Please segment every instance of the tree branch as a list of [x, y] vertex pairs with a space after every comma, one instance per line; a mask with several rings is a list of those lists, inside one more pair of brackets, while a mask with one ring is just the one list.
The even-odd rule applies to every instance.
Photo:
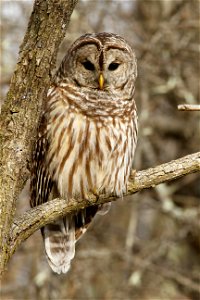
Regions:
[[178, 110], [183, 111], [200, 111], [200, 105], [196, 104], [181, 104], [179, 105], [178, 106]]
[[[53, 221], [57, 218], [92, 205], [103, 204], [108, 202], [117, 200], [116, 196], [101, 195], [97, 197], [93, 195], [89, 195], [88, 200], [81, 200], [81, 201], [73, 199], [67, 202], [61, 199], [55, 199], [49, 202], [29, 210], [14, 221], [11, 234], [11, 242], [10, 255], [13, 254], [19, 244], [31, 235], [37, 230], [47, 224]], [[133, 171], [129, 181], [127, 193], [124, 196], [130, 195], [145, 189], [153, 187], [161, 183], [171, 181], [188, 174], [200, 171], [200, 152], [198, 152], [170, 162], [146, 170], [135, 172]]]

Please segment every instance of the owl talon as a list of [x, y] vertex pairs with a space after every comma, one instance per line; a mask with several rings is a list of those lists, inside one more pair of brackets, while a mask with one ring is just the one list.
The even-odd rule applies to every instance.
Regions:
[[132, 169], [131, 172], [130, 178], [133, 179], [135, 178], [136, 174], [136, 170], [134, 169]]
[[[94, 202], [94, 201], [96, 198], [97, 196], [92, 192], [90, 193], [85, 193], [84, 196], [84, 200], [88, 201], [89, 203]], [[95, 199], [94, 198], [95, 196]]]
[[98, 198], [99, 198], [100, 193], [98, 189], [94, 188], [93, 190], [92, 188], [92, 194]]

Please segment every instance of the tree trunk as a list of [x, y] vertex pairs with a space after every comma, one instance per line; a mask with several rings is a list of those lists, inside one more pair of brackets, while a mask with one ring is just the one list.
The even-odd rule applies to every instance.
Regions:
[[45, 0], [36, 0], [34, 4], [33, 10], [23, 42], [20, 48], [19, 59], [14, 73], [11, 80], [10, 89], [8, 93], [7, 98], [2, 108], [2, 112], [0, 118], [1, 133], [0, 134], [0, 163], [1, 167], [0, 180], [0, 216], [0, 272], [3, 271], [8, 260], [10, 233], [10, 229], [13, 222], [15, 211], [16, 200], [22, 187], [28, 176], [27, 164], [30, 160], [31, 149], [36, 135], [36, 131], [43, 100], [45, 99], [47, 90], [51, 82], [51, 71], [54, 66], [59, 46], [63, 39], [73, 10], [78, 0]]

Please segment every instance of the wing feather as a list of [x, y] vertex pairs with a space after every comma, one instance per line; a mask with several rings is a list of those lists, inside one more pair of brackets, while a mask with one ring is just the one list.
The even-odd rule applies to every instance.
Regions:
[[47, 202], [53, 186], [53, 181], [48, 171], [48, 166], [46, 163], [46, 154], [48, 150], [49, 146], [49, 142], [47, 136], [47, 123], [44, 115], [43, 114], [40, 125], [38, 132], [39, 132], [34, 151], [33, 152], [33, 167], [31, 171], [31, 202], [30, 200], [31, 207], [33, 207], [44, 203]]

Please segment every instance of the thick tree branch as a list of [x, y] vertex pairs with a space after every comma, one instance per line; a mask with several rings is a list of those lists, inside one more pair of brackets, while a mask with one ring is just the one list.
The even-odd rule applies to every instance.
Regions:
[[9, 235], [15, 212], [15, 202], [22, 187], [27, 178], [27, 163], [30, 159], [31, 150], [34, 140], [38, 123], [39, 113], [48, 88], [51, 82], [51, 71], [54, 64], [59, 46], [63, 39], [73, 10], [77, 0], [45, 0], [35, 0], [33, 11], [30, 19], [25, 37], [20, 49], [19, 60], [12, 78], [10, 88], [0, 116], [0, 125], [1, 129], [0, 136], [0, 164], [1, 168], [0, 179], [0, 257], [0, 273], [4, 268], [8, 260], [9, 246]]
[[[15, 220], [11, 234], [11, 244], [10, 255], [13, 254], [19, 244], [44, 225], [53, 221], [57, 218], [92, 205], [101, 204], [108, 202], [117, 200], [115, 196], [101, 195], [98, 197], [90, 195], [87, 200], [82, 200], [80, 201], [73, 199], [67, 202], [61, 199], [56, 199], [45, 204], [41, 205], [26, 212], [20, 217]], [[153, 187], [161, 183], [171, 181], [188, 174], [200, 171], [200, 152], [198, 152], [170, 162], [145, 170], [137, 172], [130, 177], [127, 194], [123, 196], [130, 195], [147, 188]]]

